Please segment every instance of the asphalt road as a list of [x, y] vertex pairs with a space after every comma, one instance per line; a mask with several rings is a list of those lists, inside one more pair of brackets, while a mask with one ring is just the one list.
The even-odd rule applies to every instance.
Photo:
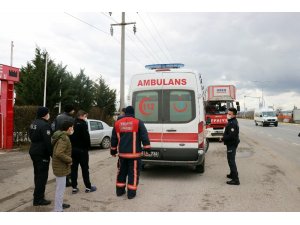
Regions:
[[[281, 124], [277, 127], [256, 127], [253, 122], [240, 119], [240, 131], [241, 141], [237, 154], [237, 165], [239, 171], [241, 186], [230, 186], [226, 184], [226, 175], [229, 171], [226, 159], [225, 147], [222, 143], [212, 142], [206, 156], [206, 170], [204, 174], [196, 174], [191, 167], [174, 167], [154, 166], [148, 167], [141, 173], [140, 182], [136, 199], [128, 200], [126, 196], [116, 197], [115, 192], [116, 167], [117, 159], [109, 156], [109, 150], [94, 150], [90, 152], [90, 170], [91, 180], [99, 189], [94, 193], [84, 193], [84, 186], [80, 176], [79, 181], [79, 194], [71, 195], [71, 188], [67, 188], [65, 194], [65, 202], [71, 204], [71, 208], [65, 211], [72, 212], [85, 212], [89, 211], [100, 212], [237, 212], [300, 212], [300, 140], [298, 136], [300, 125], [285, 125]], [[33, 171], [28, 153], [16, 152], [9, 153], [0, 154], [0, 211], [43, 212], [50, 212], [53, 208], [53, 203], [49, 206], [32, 207]], [[55, 192], [55, 180], [50, 167], [49, 178], [46, 191], [47, 199], [53, 200]]]

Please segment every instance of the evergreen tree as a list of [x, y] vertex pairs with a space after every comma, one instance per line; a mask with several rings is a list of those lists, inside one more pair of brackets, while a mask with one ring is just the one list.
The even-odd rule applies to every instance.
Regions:
[[97, 106], [101, 109], [105, 116], [113, 116], [116, 110], [115, 106], [116, 100], [116, 90], [114, 89], [111, 90], [102, 77], [101, 75], [100, 77], [95, 84], [95, 96], [96, 106]]

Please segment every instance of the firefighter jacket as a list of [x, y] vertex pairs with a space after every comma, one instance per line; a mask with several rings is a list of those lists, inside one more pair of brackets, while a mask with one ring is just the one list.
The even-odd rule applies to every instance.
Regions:
[[35, 120], [34, 120], [30, 126], [29, 131], [29, 137], [31, 141], [31, 144], [29, 152], [31, 154], [29, 155], [40, 156], [45, 159], [49, 160], [52, 155], [52, 150], [51, 137], [52, 133], [51, 131], [51, 127], [47, 120], [44, 120], [43, 118], [39, 118]]
[[142, 154], [142, 148], [141, 144], [143, 144], [143, 149], [149, 151], [151, 148], [147, 130], [144, 124], [141, 120], [136, 119], [133, 115], [127, 115], [116, 121], [112, 132], [111, 143], [111, 155], [115, 155], [118, 153], [120, 158], [140, 158]]
[[239, 134], [239, 127], [237, 119], [235, 117], [233, 118], [228, 120], [228, 122], [225, 128], [224, 134], [223, 137], [224, 145], [235, 146], [236, 146], [240, 143]]

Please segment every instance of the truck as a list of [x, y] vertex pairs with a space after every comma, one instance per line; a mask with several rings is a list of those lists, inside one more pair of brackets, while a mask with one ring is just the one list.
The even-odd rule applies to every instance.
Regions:
[[238, 112], [240, 109], [239, 102], [236, 102], [236, 89], [234, 85], [211, 85], [206, 88], [204, 98], [205, 111], [206, 127], [206, 137], [209, 139], [219, 139], [223, 136], [225, 128], [227, 124], [227, 113], [228, 109], [232, 107], [236, 107]]
[[293, 119], [294, 123], [298, 123], [299, 125], [300, 121], [300, 109], [293, 109], [292, 114]]
[[182, 69], [183, 64], [152, 64], [145, 67], [150, 70], [132, 76], [129, 92], [128, 100], [135, 110], [135, 117], [144, 121], [151, 143], [151, 153], [144, 152], [142, 158], [142, 169], [147, 165], [173, 165], [192, 166], [199, 173], [203, 173], [205, 169], [205, 156], [208, 146], [204, 135], [205, 127], [204, 106], [201, 80], [199, 74], [189, 69]]

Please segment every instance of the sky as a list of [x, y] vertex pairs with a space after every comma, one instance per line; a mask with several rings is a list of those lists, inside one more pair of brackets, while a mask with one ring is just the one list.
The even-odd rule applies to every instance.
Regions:
[[[125, 93], [128, 92], [130, 78], [134, 74], [146, 71], [144, 65], [156, 63], [184, 63], [186, 69], [191, 69], [201, 73], [205, 86], [217, 84], [234, 84], [237, 88], [237, 99], [241, 105], [241, 110], [257, 108], [259, 100], [263, 95], [265, 106], [271, 106], [285, 110], [292, 110], [294, 106], [300, 108], [300, 12], [276, 12], [276, 8], [270, 12], [243, 12], [231, 11], [225, 8], [224, 12], [194, 12], [190, 9], [184, 12], [172, 12], [167, 10], [160, 12], [132, 10], [126, 10], [126, 22], [136, 22], [137, 33], [133, 33], [133, 25], [126, 25], [125, 49]], [[33, 59], [36, 47], [47, 50], [51, 59], [66, 66], [68, 71], [76, 76], [82, 68], [92, 81], [102, 76], [110, 87], [117, 90], [119, 97], [120, 81], [121, 29], [119, 25], [113, 27], [113, 37], [110, 33], [111, 24], [121, 23], [121, 10], [112, 11], [111, 17], [106, 9], [97, 11], [93, 8], [86, 10], [76, 9], [65, 7], [65, 9], [38, 10], [30, 8], [23, 10], [5, 10], [0, 13], [0, 64], [10, 65], [11, 47], [11, 41], [14, 41], [13, 56], [13, 66], [20, 68]]]

